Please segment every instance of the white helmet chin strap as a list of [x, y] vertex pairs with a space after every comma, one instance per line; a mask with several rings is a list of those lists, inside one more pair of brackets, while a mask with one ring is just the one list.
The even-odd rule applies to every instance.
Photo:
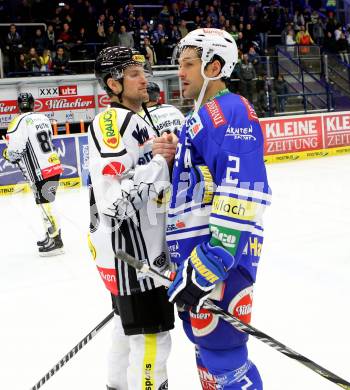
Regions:
[[220, 71], [220, 74], [218, 76], [210, 78], [206, 76], [204, 71], [207, 64], [207, 62], [202, 62], [201, 69], [201, 74], [204, 79], [200, 93], [197, 100], [196, 99], [194, 110], [194, 114], [197, 113], [202, 103], [209, 81], [213, 81], [222, 78], [222, 75]]

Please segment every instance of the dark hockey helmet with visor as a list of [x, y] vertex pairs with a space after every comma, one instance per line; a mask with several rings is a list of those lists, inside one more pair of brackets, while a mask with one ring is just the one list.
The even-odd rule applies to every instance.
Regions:
[[147, 86], [147, 92], [149, 96], [149, 100], [152, 101], [156, 101], [159, 99], [160, 93], [160, 89], [157, 83], [150, 81]]
[[29, 112], [34, 110], [34, 99], [31, 93], [20, 93], [18, 96], [17, 101], [20, 112]]
[[108, 92], [111, 92], [107, 84], [108, 78], [112, 78], [118, 80], [123, 78], [123, 72], [127, 67], [135, 65], [145, 67], [145, 57], [138, 51], [134, 49], [120, 46], [115, 46], [113, 47], [109, 47], [102, 50], [97, 57], [94, 65], [95, 75], [99, 82], [100, 86]]

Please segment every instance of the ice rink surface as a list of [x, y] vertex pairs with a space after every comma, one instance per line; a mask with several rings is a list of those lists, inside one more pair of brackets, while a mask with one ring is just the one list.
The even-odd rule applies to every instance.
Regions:
[[[272, 165], [268, 165], [269, 180], [273, 191], [273, 203], [265, 215], [266, 236], [255, 291], [252, 325], [330, 370], [350, 381], [350, 160], [350, 155], [314, 160]], [[52, 258], [41, 258], [37, 255], [36, 240], [41, 237], [42, 227], [31, 193], [0, 198], [1, 223], [0, 228], [1, 255], [0, 292], [0, 390], [28, 390], [81, 339], [111, 311], [109, 297], [96, 270], [87, 247], [86, 238], [89, 217], [87, 189], [64, 190], [58, 193], [56, 205], [60, 213], [66, 254]], [[259, 368], [263, 378], [265, 390], [332, 390], [338, 387], [305, 367], [251, 337], [249, 344], [251, 358]], [[48, 390], [105, 390], [106, 355], [111, 327], [108, 325], [42, 387]], [[193, 348], [186, 339], [178, 321], [176, 330], [172, 331], [173, 347], [169, 363], [169, 390], [200, 390], [196, 373]]]

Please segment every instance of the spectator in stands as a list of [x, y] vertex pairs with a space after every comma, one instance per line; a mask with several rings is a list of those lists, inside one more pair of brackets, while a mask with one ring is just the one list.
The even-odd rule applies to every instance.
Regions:
[[67, 23], [64, 23], [63, 26], [63, 30], [59, 33], [58, 37], [57, 42], [60, 46], [62, 46], [68, 51], [74, 46], [72, 33], [70, 27], [71, 26]]
[[150, 40], [151, 35], [148, 25], [146, 22], [144, 22], [141, 27], [137, 35], [138, 40], [138, 44], [137, 45], [140, 49], [144, 47], [144, 42], [145, 38], [149, 38]]
[[126, 27], [125, 25], [121, 25], [120, 28], [120, 32], [118, 35], [118, 39], [119, 45], [124, 47], [133, 48], [134, 46], [134, 41], [133, 37], [131, 33], [126, 31]]
[[88, 39], [87, 32], [86, 33], [86, 29], [83, 25], [82, 28], [81, 26], [77, 35], [76, 34], [75, 41], [76, 45], [83, 45], [87, 43]]
[[324, 42], [325, 33], [325, 29], [322, 22], [321, 18], [318, 18], [312, 25], [312, 37], [315, 43], [318, 45], [322, 46]]
[[212, 5], [210, 5], [209, 8], [207, 15], [209, 17], [210, 17], [214, 28], [215, 27], [218, 25], [218, 20], [219, 18], [218, 13], [214, 6]]
[[161, 37], [158, 44], [155, 45], [155, 49], [157, 60], [157, 65], [164, 65], [169, 63], [168, 58], [169, 57], [170, 57], [169, 47], [167, 41], [168, 40], [164, 37]]
[[187, 28], [187, 22], [183, 19], [181, 19], [179, 25], [178, 29], [180, 33], [182, 38], [184, 38], [188, 33], [189, 32]]
[[256, 73], [258, 74], [260, 69], [260, 57], [256, 50], [254, 46], [251, 46], [248, 51], [248, 61], [253, 64]]
[[41, 67], [41, 64], [40, 59], [35, 48], [36, 47], [31, 47], [27, 56], [26, 57], [26, 66], [29, 71], [34, 72], [39, 72]]
[[109, 25], [108, 28], [106, 36], [106, 42], [107, 46], [118, 46], [118, 34], [115, 32], [114, 27], [113, 25]]
[[250, 47], [255, 39], [256, 35], [254, 30], [253, 29], [251, 24], [249, 23], [247, 23], [244, 31], [244, 35], [248, 43], [248, 45], [246, 46]]
[[[87, 59], [89, 48], [86, 44], [88, 41], [88, 36], [86, 30], [87, 29], [83, 26], [79, 28], [79, 32], [78, 33], [75, 37], [75, 41], [74, 45], [71, 50], [71, 58], [83, 59]], [[85, 67], [83, 63], [82, 64], [77, 66], [81, 66], [81, 70], [82, 72], [85, 68]]]
[[152, 42], [155, 46], [159, 44], [161, 38], [166, 38], [167, 40], [167, 35], [164, 29], [164, 27], [160, 22], [157, 26], [157, 28], [153, 31], [152, 38]]
[[277, 80], [275, 80], [274, 87], [277, 97], [277, 108], [279, 112], [283, 112], [285, 111], [285, 107], [287, 100], [287, 96], [279, 96], [282, 95], [286, 95], [290, 92], [289, 91], [288, 85], [284, 78], [283, 74], [279, 74]]
[[46, 41], [45, 37], [43, 36], [42, 31], [40, 28], [37, 28], [35, 32], [35, 36], [33, 40], [32, 41], [32, 46], [35, 47], [38, 54], [41, 55], [46, 47], [47, 42]]
[[101, 24], [97, 26], [97, 28], [95, 40], [96, 43], [103, 44], [106, 42], [106, 32], [105, 34], [104, 26]]
[[285, 43], [288, 46], [294, 46], [296, 43], [295, 38], [295, 34], [293, 29], [291, 27], [288, 32], [286, 36]]
[[131, 15], [136, 18], [137, 14], [136, 16], [136, 10], [134, 6], [130, 1], [125, 7], [125, 13], [127, 16], [128, 18]]
[[170, 28], [168, 44], [169, 44], [169, 48], [172, 49], [176, 46], [181, 39], [182, 37], [177, 25], [171, 25]]
[[107, 24], [106, 22], [106, 18], [105, 14], [100, 14], [97, 20], [96, 27], [97, 31], [100, 26], [104, 27], [103, 28], [103, 30], [105, 29]]
[[231, 3], [229, 7], [228, 13], [226, 16], [230, 21], [232, 25], [237, 26], [239, 23], [239, 14], [236, 10], [234, 5]]
[[264, 86], [257, 94], [257, 101], [256, 106], [258, 115], [262, 117], [265, 117], [271, 115], [275, 112], [276, 108], [276, 95], [275, 91], [271, 90], [269, 87], [268, 82], [264, 82]]
[[328, 11], [328, 15], [326, 21], [326, 30], [327, 32], [331, 32], [333, 34], [338, 24], [338, 23], [337, 19], [336, 19], [333, 11]]
[[52, 22], [53, 24], [56, 37], [57, 38], [60, 33], [62, 29], [62, 22], [60, 18], [58, 17], [60, 16], [56, 16], [53, 20]]
[[135, 26], [137, 25], [135, 16], [132, 14], [131, 13], [127, 19], [126, 25], [127, 27], [127, 31], [131, 32], [132, 35], [136, 30], [137, 27]]
[[263, 11], [262, 12], [257, 19], [256, 28], [258, 32], [259, 36], [260, 46], [263, 53], [267, 53], [268, 41], [268, 34], [270, 30], [270, 21], [267, 12]]
[[125, 16], [123, 7], [119, 7], [117, 12], [116, 21], [119, 30], [120, 32], [120, 28], [123, 24], [125, 27], [126, 23], [126, 18]]
[[341, 60], [346, 63], [349, 64], [350, 64], [349, 59], [349, 47], [348, 42], [343, 32], [342, 31], [339, 37], [337, 41], [336, 39], [336, 47], [335, 45], [336, 51], [339, 55]]
[[164, 4], [159, 14], [159, 22], [165, 25], [167, 25], [169, 23], [169, 19], [170, 15], [169, 9], [167, 4]]
[[68, 57], [63, 46], [59, 46], [56, 50], [56, 54], [53, 60], [53, 68], [55, 75], [59, 75], [67, 73], [68, 69], [69, 58]]
[[341, 25], [338, 25], [336, 29], [334, 31], [334, 36], [336, 41], [338, 41], [338, 40], [340, 37], [342, 33], [343, 32], [342, 27]]
[[188, 1], [184, 1], [183, 3], [182, 1], [182, 5], [180, 9], [180, 17], [185, 20], [189, 20], [191, 19], [191, 15], [190, 11], [191, 9]]
[[173, 15], [175, 20], [175, 24], [179, 22], [181, 18], [178, 4], [176, 2], [172, 2], [171, 5], [171, 12], [170, 10], [171, 15]]
[[203, 17], [204, 15], [204, 10], [201, 6], [199, 1], [198, 0], [194, 0], [191, 5], [191, 13], [195, 18], [196, 16]]
[[336, 48], [336, 41], [335, 41], [333, 33], [329, 31], [327, 31], [325, 37], [323, 48], [326, 53], [335, 53], [337, 49]]
[[46, 42], [45, 47], [46, 47], [52, 51], [55, 49], [56, 39], [55, 35], [54, 26], [51, 24], [49, 24], [46, 31], [44, 35]]
[[243, 32], [239, 31], [238, 34], [238, 38], [236, 42], [238, 49], [242, 51], [244, 53], [246, 53], [248, 49], [248, 44], [247, 40], [244, 35]]
[[142, 50], [140, 51], [145, 54], [144, 55], [147, 60], [151, 66], [152, 66], [156, 65], [157, 61], [156, 54], [154, 48], [151, 44], [150, 38], [146, 37], [144, 39], [144, 46]]
[[22, 51], [23, 45], [22, 38], [18, 32], [16, 30], [16, 26], [15, 24], [11, 24], [9, 30], [10, 30], [5, 39], [5, 50], [9, 60], [9, 71], [15, 71], [15, 70], [17, 66], [17, 62], [21, 49]]
[[320, 18], [319, 16], [319, 12], [315, 9], [314, 9], [311, 14], [311, 23], [314, 24], [318, 22]]
[[40, 71], [45, 72], [51, 71], [53, 66], [51, 51], [48, 49], [44, 49], [42, 55], [40, 56], [39, 57], [41, 68], [40, 66]]
[[20, 53], [19, 56], [18, 63], [17, 61], [16, 68], [14, 69], [12, 69], [16, 72], [21, 72], [21, 73], [29, 71], [26, 65], [26, 60], [25, 55], [24, 53]]
[[305, 26], [305, 20], [303, 15], [300, 10], [296, 10], [294, 14], [293, 23], [294, 21], [294, 29], [297, 31], [301, 30], [301, 27], [304, 26]]
[[139, 15], [136, 19], [136, 26], [137, 30], [140, 30], [144, 24], [148, 25], [148, 23], [142, 15]]
[[253, 65], [250, 61], [249, 63], [248, 54], [243, 54], [243, 59], [240, 65], [238, 74], [240, 79], [240, 93], [245, 97], [252, 103], [253, 103], [253, 98], [254, 80], [256, 77], [256, 73]]
[[225, 29], [226, 27], [226, 20], [224, 15], [220, 15], [218, 20], [218, 24], [217, 28], [221, 29]]
[[237, 28], [235, 24], [234, 23], [231, 27], [231, 31], [226, 30], [232, 35], [232, 36], [237, 43], [238, 37], [238, 33]]
[[314, 43], [309, 33], [305, 28], [305, 26], [301, 26], [299, 31], [296, 36], [296, 43], [301, 46], [299, 50], [300, 54], [307, 55], [310, 51], [309, 46], [313, 44], [315, 44]]
[[115, 29], [116, 23], [114, 16], [115, 15], [110, 14], [108, 17], [107, 24], [106, 22], [107, 27], [107, 31], [109, 26], [113, 26]]

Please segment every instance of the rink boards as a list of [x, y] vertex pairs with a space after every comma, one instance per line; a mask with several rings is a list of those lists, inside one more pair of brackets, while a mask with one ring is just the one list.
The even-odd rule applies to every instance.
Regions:
[[[334, 112], [328, 113], [268, 118], [264, 118], [260, 120], [265, 139], [264, 150], [266, 163], [284, 162], [340, 155], [350, 153], [350, 112]], [[88, 154], [87, 134], [74, 134], [72, 135], [59, 135], [54, 138], [54, 143], [58, 151], [64, 170], [60, 183], [60, 187], [75, 187], [87, 184], [89, 152]], [[0, 195], [9, 195], [21, 191], [28, 191], [29, 187], [18, 168], [7, 161], [3, 158], [4, 142], [0, 140]], [[249, 134], [249, 129], [236, 128], [235, 133], [236, 139], [245, 139]]]

